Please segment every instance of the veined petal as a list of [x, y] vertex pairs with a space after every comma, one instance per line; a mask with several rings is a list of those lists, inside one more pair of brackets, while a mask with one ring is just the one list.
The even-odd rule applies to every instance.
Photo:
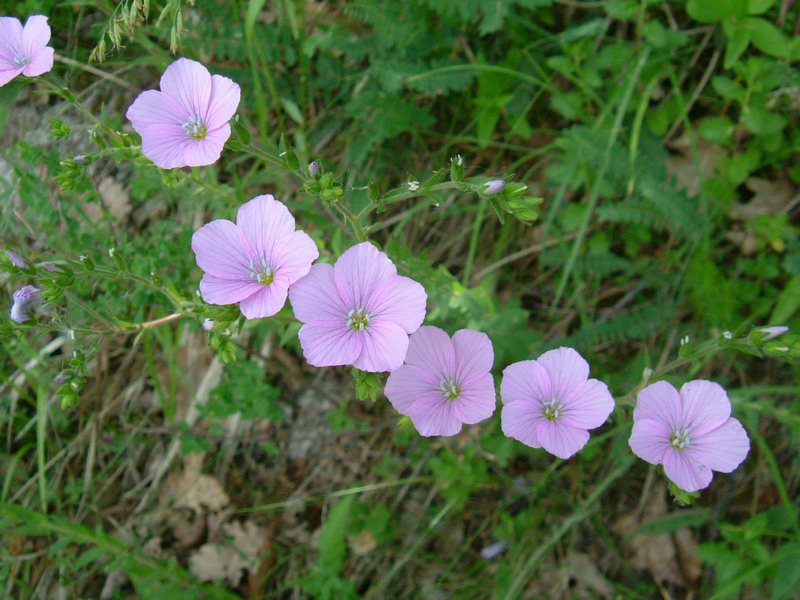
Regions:
[[287, 278], [291, 285], [309, 273], [312, 264], [319, 256], [317, 245], [309, 235], [303, 231], [297, 230], [283, 238], [277, 247], [273, 249], [272, 260], [274, 270]]
[[51, 70], [53, 66], [54, 56], [54, 48], [47, 46], [45, 47], [36, 49], [33, 54], [31, 63], [27, 65], [23, 68], [23, 73], [25, 76], [32, 77], [40, 75]]
[[684, 426], [681, 399], [676, 389], [666, 381], [660, 381], [646, 387], [639, 392], [634, 413], [634, 421], [641, 419], [651, 419], [665, 423], [672, 430]]
[[428, 370], [418, 366], [406, 364], [391, 372], [388, 379], [384, 390], [384, 394], [393, 406], [400, 414], [409, 415], [412, 405], [421, 398], [431, 396], [442, 397], [442, 393], [438, 388], [440, 379]]
[[335, 265], [335, 282], [340, 296], [346, 305], [352, 308], [365, 308], [375, 290], [379, 288], [383, 282], [397, 275], [396, 268], [387, 255], [379, 250], [369, 242], [363, 242], [348, 249], [340, 256]]
[[606, 384], [596, 379], [590, 379], [581, 385], [574, 388], [568, 395], [563, 398], [564, 410], [560, 420], [564, 423], [578, 428], [589, 429], [600, 427], [614, 410], [615, 404]]
[[192, 235], [192, 248], [196, 256], [197, 263], [203, 271], [220, 278], [250, 281], [251, 269], [249, 265], [249, 258], [240, 244], [236, 225], [227, 220], [216, 220], [204, 225]]
[[409, 415], [420, 435], [428, 437], [435, 436], [451, 436], [460, 432], [462, 425], [455, 413], [453, 402], [445, 400], [441, 395], [437, 397], [432, 395], [420, 398], [412, 407]]
[[468, 385], [462, 385], [459, 397], [453, 401], [455, 415], [462, 423], [475, 424], [488, 418], [493, 414], [496, 407], [496, 395], [492, 373], [486, 373], [482, 376], [470, 379]]
[[568, 459], [584, 447], [588, 441], [590, 436], [587, 430], [578, 428], [565, 424], [558, 420], [541, 419], [536, 424], [536, 433], [538, 438], [544, 449], [558, 457], [564, 459]]
[[684, 451], [697, 462], [713, 470], [726, 473], [734, 471], [745, 459], [750, 449], [750, 443], [747, 433], [739, 421], [734, 418], [729, 418], [726, 422], [715, 429], [691, 439], [690, 446]]
[[473, 375], [489, 373], [493, 367], [494, 357], [493, 347], [490, 338], [484, 333], [468, 329], [463, 329], [456, 332], [452, 339], [456, 360], [456, 379], [461, 382]]
[[[18, 18], [4, 16], [0, 18], [0, 44], [4, 53], [13, 52], [17, 49], [22, 50], [23, 48], [22, 44], [23, 26]], [[13, 55], [9, 57], [13, 61]]]
[[22, 73], [22, 69], [0, 69], [0, 86], [3, 86], [21, 73]]
[[185, 166], [205, 166], [215, 163], [221, 155], [224, 145], [231, 133], [230, 127], [227, 123], [222, 126], [213, 130], [209, 130], [203, 139], [198, 139], [188, 138], [185, 148]]
[[145, 133], [156, 135], [178, 135], [183, 138], [187, 138], [186, 131], [181, 127], [188, 117], [184, 109], [172, 98], [157, 90], [148, 90], [141, 93], [134, 101], [126, 112], [126, 116], [137, 132], [144, 137]]
[[377, 323], [373, 322], [362, 333], [363, 347], [360, 355], [353, 364], [358, 369], [369, 372], [378, 372], [393, 371], [401, 366], [407, 350], [409, 342], [408, 336], [402, 328], [394, 323], [386, 322]]
[[536, 360], [542, 365], [548, 373], [551, 382], [553, 396], [559, 399], [563, 399], [576, 387], [582, 384], [588, 379], [589, 371], [589, 366], [585, 359], [576, 351], [571, 348], [562, 347], [545, 353]]
[[414, 365], [432, 373], [440, 380], [453, 378], [456, 372], [455, 352], [450, 338], [447, 333], [438, 327], [428, 326], [422, 326], [411, 336], [405, 358], [405, 362], [410, 365]]
[[305, 358], [311, 365], [319, 367], [347, 365], [353, 364], [361, 353], [363, 345], [362, 336], [346, 328], [343, 324], [338, 327], [326, 327], [306, 324], [301, 327], [298, 334]]
[[211, 89], [211, 76], [207, 68], [197, 61], [184, 58], [180, 58], [169, 65], [161, 77], [160, 84], [161, 91], [167, 94], [176, 100], [186, 109], [188, 116], [201, 117], [207, 114]]
[[211, 78], [211, 89], [208, 108], [205, 117], [205, 123], [209, 129], [214, 129], [228, 123], [235, 113], [240, 102], [241, 93], [239, 85], [229, 78], [219, 75], [213, 75]]
[[239, 303], [240, 310], [247, 319], [251, 319], [268, 317], [278, 313], [285, 304], [288, 292], [288, 280], [277, 276], [271, 284], [267, 285], [259, 285], [259, 290], [244, 300]]
[[694, 380], [684, 384], [680, 391], [683, 410], [683, 425], [688, 428], [694, 437], [700, 436], [720, 426], [730, 418], [731, 412], [731, 404], [726, 392], [719, 384], [704, 380]]
[[22, 45], [22, 49], [28, 56], [33, 57], [36, 50], [44, 47], [50, 39], [51, 33], [50, 27], [47, 23], [48, 17], [41, 15], [33, 15], [28, 18], [22, 31], [21, 39]]
[[244, 280], [222, 279], [206, 273], [201, 280], [199, 285], [201, 296], [206, 303], [218, 305], [225, 305], [238, 303], [246, 299], [259, 291], [260, 285], [250, 281]]
[[186, 150], [190, 142], [181, 133], [175, 133], [169, 136], [165, 135], [156, 137], [146, 134], [142, 134], [142, 153], [157, 166], [164, 169], [171, 169], [187, 166], [185, 155], [186, 155]]
[[334, 280], [334, 267], [328, 264], [318, 263], [311, 266], [308, 274], [293, 284], [290, 289], [289, 295], [293, 310], [297, 319], [306, 324], [324, 326], [345, 328], [347, 316], [349, 310], [338, 295]]
[[257, 264], [262, 258], [268, 261], [272, 258], [273, 250], [284, 238], [295, 231], [295, 221], [286, 206], [269, 195], [260, 195], [240, 206], [237, 215], [237, 225], [242, 243]]
[[422, 285], [412, 279], [402, 276], [394, 276], [385, 281], [376, 289], [372, 293], [366, 305], [367, 310], [375, 321], [389, 321], [397, 324], [403, 328], [407, 334], [415, 332], [424, 320], [427, 296]]
[[629, 441], [629, 445], [636, 456], [652, 464], [661, 464], [667, 450], [671, 447], [670, 442], [672, 431], [666, 423], [660, 420], [646, 419], [635, 420]]
[[697, 462], [684, 452], [682, 452], [670, 447], [665, 454], [663, 460], [663, 464], [666, 475], [671, 480], [681, 489], [690, 493], [708, 487], [713, 477], [713, 473], [711, 469]]
[[543, 366], [534, 360], [515, 362], [504, 369], [501, 385], [501, 397], [504, 403], [515, 401], [523, 401], [535, 406], [541, 414], [541, 403], [554, 397], [549, 375]]
[[536, 432], [536, 424], [543, 419], [539, 404], [531, 401], [518, 401], [508, 402], [504, 402], [501, 414], [501, 424], [504, 435], [517, 440], [533, 448], [542, 448]]

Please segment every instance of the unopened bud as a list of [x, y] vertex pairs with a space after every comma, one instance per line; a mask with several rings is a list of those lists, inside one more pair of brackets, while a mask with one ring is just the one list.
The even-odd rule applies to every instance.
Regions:
[[6, 254], [12, 264], [16, 267], [25, 269], [29, 266], [26, 260], [22, 256], [17, 253], [10, 250], [6, 250]]
[[13, 304], [10, 313], [11, 320], [20, 323], [27, 322], [30, 318], [30, 310], [36, 304], [41, 301], [39, 290], [31, 285], [26, 285], [13, 293]]
[[308, 166], [308, 172], [310, 176], [316, 178], [320, 173], [320, 169], [319, 165], [316, 161], [312, 161]]
[[202, 326], [205, 331], [211, 331], [216, 323], [216, 321], [207, 318], [203, 321]]
[[84, 155], [76, 155], [73, 159], [74, 162], [78, 164], [83, 164], [87, 162], [86, 156]]
[[762, 341], [773, 339], [789, 331], [789, 327], [783, 326], [772, 326], [770, 327], [761, 328], [760, 331], [766, 335]]
[[496, 194], [500, 192], [504, 189], [506, 185], [506, 180], [492, 180], [484, 184], [483, 192], [486, 194]]

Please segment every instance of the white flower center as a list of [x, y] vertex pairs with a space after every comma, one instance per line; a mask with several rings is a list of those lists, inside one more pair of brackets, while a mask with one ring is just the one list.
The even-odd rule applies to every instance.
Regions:
[[362, 331], [366, 330], [370, 323], [372, 317], [362, 308], [355, 309], [352, 309], [348, 312], [346, 326], [356, 331]]
[[679, 428], [674, 431], [672, 436], [670, 439], [670, 444], [675, 448], [679, 450], [684, 450], [690, 446], [691, 440], [689, 436], [689, 432], [688, 428]]
[[562, 402], [556, 398], [553, 398], [542, 403], [542, 413], [545, 418], [552, 421], [558, 420], [563, 413], [564, 408]]
[[251, 270], [250, 274], [250, 278], [258, 283], [265, 285], [269, 285], [274, 281], [275, 271], [271, 269], [267, 263], [266, 259], [261, 259], [260, 265], [257, 266], [252, 260], [249, 261], [249, 265]]
[[14, 55], [13, 63], [16, 68], [21, 68], [28, 65], [32, 62], [32, 58], [28, 55], [21, 52], [19, 52]]
[[442, 379], [439, 384], [439, 389], [442, 393], [444, 400], [453, 400], [457, 399], [460, 395], [461, 391], [460, 385], [456, 381], [448, 379]]
[[204, 139], [207, 134], [207, 128], [202, 119], [196, 116], [191, 116], [186, 123], [181, 126], [186, 132], [188, 137], [200, 140]]

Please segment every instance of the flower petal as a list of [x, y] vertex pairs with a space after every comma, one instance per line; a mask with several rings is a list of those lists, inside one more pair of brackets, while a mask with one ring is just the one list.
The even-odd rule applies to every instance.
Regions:
[[206, 273], [201, 280], [199, 287], [203, 300], [209, 304], [224, 305], [232, 304], [240, 302], [259, 291], [261, 286], [253, 281], [242, 280], [222, 279]]
[[203, 139], [199, 139], [188, 138], [184, 153], [184, 158], [185, 166], [196, 167], [209, 165], [215, 163], [220, 157], [225, 143], [230, 136], [231, 132], [230, 125], [226, 124], [214, 130], [209, 130]]
[[445, 331], [437, 327], [429, 326], [423, 326], [411, 335], [405, 359], [405, 363], [420, 367], [434, 374], [439, 381], [452, 378], [455, 374], [455, 352], [450, 338]]
[[305, 324], [300, 328], [298, 335], [304, 355], [309, 364], [319, 367], [347, 365], [353, 364], [361, 353], [363, 345], [362, 337], [342, 325], [338, 327], [328, 327]]
[[409, 415], [412, 405], [422, 397], [431, 396], [442, 397], [442, 393], [438, 388], [439, 378], [424, 368], [413, 365], [403, 365], [389, 375], [384, 391], [385, 396], [400, 414]]
[[347, 319], [348, 308], [343, 303], [337, 292], [334, 280], [334, 268], [331, 264], [318, 263], [311, 266], [309, 273], [291, 286], [289, 295], [293, 310], [296, 318], [306, 324], [325, 326], [337, 326], [344, 329]]
[[257, 264], [264, 258], [269, 264], [272, 259], [273, 249], [287, 236], [295, 231], [295, 221], [286, 206], [269, 195], [259, 195], [241, 206], [238, 211], [236, 221], [242, 243]]
[[456, 361], [456, 380], [462, 383], [471, 376], [488, 373], [492, 370], [494, 359], [493, 347], [490, 338], [484, 333], [468, 329], [463, 329], [458, 331], [453, 335], [452, 342], [455, 351]]
[[41, 15], [32, 15], [27, 19], [21, 35], [22, 49], [28, 56], [33, 57], [36, 50], [44, 47], [50, 39], [51, 33], [50, 27], [47, 23], [48, 17]]
[[634, 421], [641, 419], [651, 419], [665, 423], [673, 431], [679, 427], [683, 427], [683, 413], [680, 396], [674, 386], [665, 381], [660, 381], [646, 387], [639, 392], [634, 413]]
[[605, 383], [595, 379], [589, 379], [581, 386], [576, 387], [570, 394], [563, 399], [564, 410], [561, 422], [582, 429], [591, 429], [602, 426], [614, 409], [615, 403]]
[[571, 348], [562, 347], [545, 353], [536, 360], [545, 368], [550, 378], [553, 396], [560, 399], [565, 398], [571, 390], [582, 384], [588, 379], [589, 371], [589, 365], [578, 352]]
[[335, 283], [340, 295], [345, 304], [351, 308], [365, 308], [375, 290], [379, 288], [383, 282], [397, 274], [396, 268], [387, 255], [379, 250], [369, 242], [363, 242], [350, 248], [340, 256], [335, 265]]
[[587, 430], [570, 426], [560, 421], [541, 419], [536, 424], [536, 434], [543, 448], [547, 451], [562, 459], [568, 459], [584, 447], [588, 441], [590, 436]]
[[435, 436], [449, 436], [457, 434], [461, 430], [462, 426], [455, 413], [452, 401], [445, 400], [441, 395], [437, 396], [430, 395], [420, 398], [412, 407], [410, 414], [411, 419], [420, 435], [428, 437]]
[[37, 76], [50, 71], [52, 69], [54, 60], [54, 49], [48, 46], [46, 47], [35, 50], [31, 62], [23, 68], [23, 73], [25, 76], [32, 77]]
[[734, 418], [729, 418], [725, 423], [713, 430], [692, 439], [689, 447], [685, 452], [697, 462], [713, 470], [726, 473], [734, 471], [745, 459], [750, 449], [750, 443], [747, 433], [739, 421]]
[[288, 292], [288, 281], [283, 278], [275, 278], [271, 284], [267, 285], [259, 285], [260, 290], [240, 302], [239, 306], [242, 313], [247, 319], [268, 317], [278, 313], [285, 304]]
[[670, 440], [672, 429], [664, 421], [649, 419], [640, 419], [635, 421], [629, 441], [629, 445], [636, 456], [652, 464], [661, 464], [667, 450], [671, 447]]
[[374, 321], [387, 321], [395, 323], [402, 327], [409, 334], [415, 332], [424, 320], [426, 307], [427, 295], [422, 285], [412, 279], [402, 276], [394, 276], [385, 281], [371, 294], [366, 307]]
[[241, 95], [240, 86], [230, 79], [220, 75], [213, 75], [211, 78], [211, 89], [208, 107], [204, 120], [208, 129], [215, 129], [227, 123], [232, 118], [236, 111], [240, 102]]
[[198, 266], [205, 272], [220, 278], [241, 280], [246, 282], [251, 281], [249, 259], [240, 242], [236, 225], [229, 220], [215, 220], [204, 225], [192, 235], [192, 248], [195, 254]]
[[13, 52], [12, 48], [17, 48], [22, 49], [23, 26], [18, 18], [4, 16], [0, 18], [0, 39], [2, 42], [2, 52], [9, 61], [13, 61]]
[[680, 393], [683, 409], [683, 425], [689, 429], [692, 437], [700, 436], [718, 427], [727, 421], [731, 415], [731, 404], [727, 394], [722, 386], [714, 382], [703, 380], [696, 380], [685, 383], [682, 387]]
[[156, 90], [148, 90], [139, 95], [126, 112], [126, 116], [132, 124], [135, 131], [142, 136], [142, 152], [160, 168], [173, 168], [186, 166], [185, 152], [190, 140], [181, 126], [186, 118], [185, 111], [174, 99]]
[[376, 323], [372, 322], [362, 334], [363, 338], [363, 350], [353, 365], [360, 370], [371, 372], [393, 371], [401, 366], [407, 351], [409, 339], [405, 331], [398, 325], [388, 322]]
[[681, 489], [690, 493], [708, 487], [713, 477], [713, 473], [711, 469], [701, 464], [694, 460], [684, 452], [679, 451], [674, 448], [670, 447], [665, 454], [663, 460], [663, 464], [666, 475], [671, 480]]
[[174, 98], [186, 109], [188, 116], [201, 118], [207, 114], [211, 89], [211, 76], [207, 68], [199, 62], [185, 58], [180, 58], [169, 65], [161, 77], [160, 84], [161, 91]]
[[515, 401], [504, 404], [501, 413], [501, 424], [504, 435], [517, 440], [533, 448], [538, 448], [542, 447], [536, 432], [536, 425], [542, 418], [541, 409], [538, 403], [527, 401]]
[[292, 284], [308, 274], [312, 264], [319, 256], [319, 252], [316, 243], [306, 232], [297, 230], [283, 238], [273, 252], [272, 258], [275, 271], [288, 280], [289, 284]]
[[22, 69], [0, 69], [0, 86], [4, 85], [13, 79], [21, 73], [22, 73]]
[[553, 393], [549, 374], [539, 362], [534, 360], [515, 362], [504, 369], [501, 385], [501, 397], [504, 404], [516, 401], [522, 401], [530, 403], [541, 414], [541, 403], [552, 398]]
[[488, 418], [493, 414], [496, 407], [496, 395], [493, 377], [491, 373], [486, 373], [482, 376], [471, 379], [468, 386], [462, 386], [460, 396], [453, 402], [455, 415], [462, 423], [471, 424], [477, 423]]

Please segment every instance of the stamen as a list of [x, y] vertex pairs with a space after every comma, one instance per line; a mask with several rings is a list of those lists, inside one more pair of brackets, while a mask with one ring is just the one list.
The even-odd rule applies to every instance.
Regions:
[[681, 428], [674, 431], [672, 436], [670, 440], [670, 444], [675, 448], [679, 450], [683, 450], [689, 447], [691, 442], [689, 435], [689, 428]]
[[19, 52], [14, 56], [13, 63], [16, 68], [21, 68], [28, 65], [32, 62], [32, 58], [29, 56], [21, 52]]
[[257, 267], [252, 260], [249, 260], [249, 265], [251, 270], [250, 274], [250, 278], [260, 284], [265, 285], [270, 285], [274, 280], [275, 272], [270, 268], [265, 259], [260, 260], [261, 268]]
[[206, 126], [200, 118], [195, 116], [191, 116], [186, 123], [181, 126], [187, 133], [188, 137], [200, 140], [205, 138], [207, 134], [207, 130]]
[[542, 403], [542, 413], [545, 418], [552, 421], [558, 420], [563, 411], [563, 405], [556, 397]]
[[439, 388], [445, 400], [453, 400], [457, 399], [460, 395], [460, 385], [456, 382], [452, 380], [444, 379], [439, 382]]
[[357, 331], [364, 331], [369, 325], [372, 317], [363, 309], [359, 308], [357, 309], [352, 309], [348, 312], [346, 326], [347, 327]]

